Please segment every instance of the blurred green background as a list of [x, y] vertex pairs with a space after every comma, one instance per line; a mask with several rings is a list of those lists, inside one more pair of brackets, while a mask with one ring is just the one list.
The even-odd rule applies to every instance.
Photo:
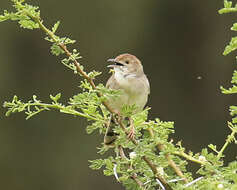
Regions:
[[[172, 138], [177, 141], [182, 139], [183, 145], [196, 152], [211, 143], [221, 146], [229, 132], [225, 122], [231, 119], [228, 112], [228, 106], [235, 104], [234, 96], [221, 95], [219, 85], [228, 86], [231, 78], [235, 60], [234, 54], [224, 58], [221, 53], [233, 34], [230, 30], [235, 15], [229, 15], [220, 16], [217, 12], [223, 5], [222, 0], [205, 1], [201, 2], [196, 0], [152, 0], [148, 1], [136, 0], [122, 0], [118, 1], [106, 0], [95, 1], [89, 0], [65, 1], [49, 0], [35, 0], [28, 2], [40, 6], [42, 18], [47, 26], [51, 26], [58, 20], [62, 21], [58, 33], [62, 36], [67, 36], [78, 41], [75, 47], [79, 48], [83, 57], [81, 61], [87, 70], [94, 69], [104, 72], [95, 82], [105, 82], [109, 76], [106, 60], [114, 57], [121, 53], [132, 53], [142, 60], [145, 72], [151, 82], [151, 94], [149, 98], [148, 106], [152, 106], [149, 117], [153, 119], [158, 116], [161, 120], [175, 121], [176, 133]], [[16, 114], [6, 118], [4, 114], [6, 110], [0, 107], [0, 189], [9, 190], [42, 190], [115, 189], [124, 189], [121, 185], [117, 183], [114, 177], [104, 177], [101, 171], [93, 171], [88, 168], [88, 161], [100, 157], [96, 152], [104, 137], [93, 134], [88, 136], [85, 131], [86, 124], [85, 120], [56, 112], [45, 112], [31, 119], [26, 121], [23, 114]], [[80, 78], [60, 64], [59, 59], [50, 54], [49, 43], [43, 39], [44, 35], [40, 30], [31, 31], [19, 28], [17, 24], [12, 22], [0, 23], [0, 99], [2, 104], [5, 100], [9, 100], [16, 94], [25, 101], [31, 98], [34, 93], [45, 102], [50, 101], [48, 95], [62, 92], [64, 102], [79, 91]], [[228, 161], [235, 159], [236, 155], [236, 147], [231, 145], [226, 152]], [[10, 0], [0, 0], [1, 13], [5, 9], [11, 9]], [[195, 164], [191, 166], [195, 169]]]

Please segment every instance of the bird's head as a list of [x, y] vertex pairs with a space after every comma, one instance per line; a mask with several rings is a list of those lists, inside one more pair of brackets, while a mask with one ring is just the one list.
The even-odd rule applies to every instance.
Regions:
[[108, 62], [112, 62], [113, 64], [114, 65], [109, 65], [107, 66], [113, 68], [115, 72], [118, 72], [124, 75], [130, 75], [130, 74], [135, 76], [139, 76], [139, 75], [143, 74], [143, 67], [140, 60], [135, 56], [127, 53], [126, 54], [122, 54], [113, 59], [108, 59]]

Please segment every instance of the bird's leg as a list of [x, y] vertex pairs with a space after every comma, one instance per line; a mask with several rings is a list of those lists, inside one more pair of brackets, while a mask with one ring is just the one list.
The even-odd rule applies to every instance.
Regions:
[[121, 116], [119, 112], [117, 113], [112, 115], [112, 121], [114, 124], [118, 124], [118, 122], [116, 121], [121, 120]]
[[135, 138], [135, 129], [133, 121], [131, 117], [129, 117], [130, 129], [130, 130], [127, 136], [128, 138], [133, 139]]
[[106, 127], [106, 129], [110, 127], [112, 118], [112, 115], [109, 116], [111, 117], [109, 117], [107, 122], [106, 120], [104, 127]]
[[115, 133], [113, 129], [116, 124], [115, 120], [113, 115], [112, 114], [109, 120], [106, 124], [107, 129], [106, 130], [104, 138], [104, 144], [108, 146], [112, 146], [113, 148], [113, 144], [116, 139], [116, 136], [119, 135]]

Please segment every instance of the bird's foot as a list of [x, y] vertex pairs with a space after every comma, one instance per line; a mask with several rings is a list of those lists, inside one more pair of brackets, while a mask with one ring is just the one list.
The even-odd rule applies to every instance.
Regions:
[[127, 136], [128, 138], [133, 140], [135, 137], [135, 128], [133, 122], [134, 121], [130, 118], [129, 117], [130, 125], [130, 131], [129, 131]]

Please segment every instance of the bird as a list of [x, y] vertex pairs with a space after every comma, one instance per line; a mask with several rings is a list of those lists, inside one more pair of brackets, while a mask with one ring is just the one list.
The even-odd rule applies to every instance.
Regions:
[[[147, 102], [150, 91], [150, 85], [148, 79], [143, 70], [143, 66], [141, 62], [137, 57], [133, 55], [128, 53], [123, 54], [119, 55], [115, 58], [109, 59], [107, 61], [114, 64], [107, 65], [107, 67], [111, 68], [115, 71], [113, 73], [106, 83], [106, 87], [110, 89], [119, 90], [121, 92], [118, 97], [112, 98], [108, 100], [108, 104], [113, 110], [116, 114], [121, 115], [122, 108], [126, 105], [130, 106], [135, 105], [135, 113], [142, 111]], [[113, 131], [111, 124], [107, 128], [104, 139], [104, 145], [112, 145], [116, 139], [116, 135]], [[134, 127], [131, 126], [130, 133], [129, 131], [129, 136], [133, 138], [134, 136]]]

